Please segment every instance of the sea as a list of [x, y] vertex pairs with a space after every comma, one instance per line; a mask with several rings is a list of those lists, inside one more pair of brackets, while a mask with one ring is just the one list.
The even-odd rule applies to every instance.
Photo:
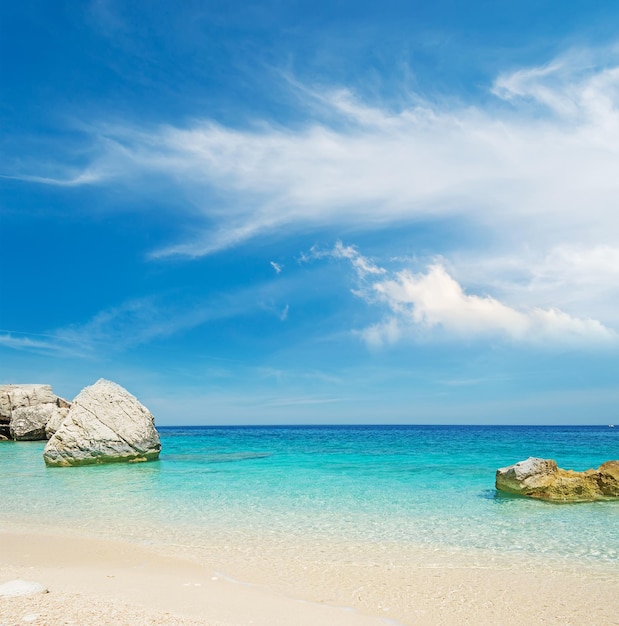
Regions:
[[532, 456], [555, 459], [562, 468], [584, 470], [619, 457], [619, 430], [603, 426], [363, 426], [161, 427], [162, 452], [158, 462], [47, 469], [41, 456], [45, 442], [0, 443], [0, 528], [60, 527], [88, 534], [119, 537], [143, 542], [197, 545], [210, 541], [237, 542], [248, 536], [303, 541], [403, 545], [524, 559], [542, 557], [545, 561], [608, 565], [619, 559], [619, 501], [559, 504], [507, 495], [494, 490], [495, 470]]

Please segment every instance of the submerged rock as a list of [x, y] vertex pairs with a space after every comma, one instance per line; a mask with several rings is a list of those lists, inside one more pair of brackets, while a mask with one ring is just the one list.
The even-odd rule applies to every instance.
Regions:
[[499, 469], [496, 473], [496, 488], [502, 491], [551, 501], [570, 502], [579, 502], [619, 498], [619, 461], [609, 461], [603, 464], [597, 469], [590, 469], [583, 472], [579, 472], [558, 468], [557, 463], [553, 460], [531, 457], [514, 465]]
[[0, 385], [0, 435], [15, 440], [43, 440], [52, 435], [47, 435], [47, 425], [50, 420], [60, 420], [67, 414], [70, 403], [54, 394], [50, 385], [33, 384]]
[[146, 461], [158, 458], [161, 447], [159, 436], [155, 428], [153, 416], [135, 397], [122, 387], [110, 381], [100, 379], [94, 385], [84, 388], [74, 400], [70, 409], [58, 429], [48, 442], [43, 453], [46, 464], [52, 466], [84, 465], [125, 461]]

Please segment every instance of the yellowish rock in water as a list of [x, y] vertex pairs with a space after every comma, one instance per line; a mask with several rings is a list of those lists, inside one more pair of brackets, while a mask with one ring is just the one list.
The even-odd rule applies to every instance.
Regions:
[[604, 463], [597, 469], [590, 469], [583, 472], [561, 469], [554, 460], [531, 457], [525, 460], [508, 467], [498, 469], [496, 473], [496, 488], [501, 491], [552, 501], [563, 502], [581, 502], [619, 498], [619, 461], [614, 460]]

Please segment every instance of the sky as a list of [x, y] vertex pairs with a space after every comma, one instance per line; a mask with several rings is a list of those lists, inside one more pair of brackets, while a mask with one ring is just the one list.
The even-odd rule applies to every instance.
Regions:
[[216, 1], [24, 0], [0, 5], [0, 383], [51, 383], [56, 393], [69, 399], [102, 376], [123, 385], [152, 411], [158, 424], [605, 424], [619, 419], [619, 4], [596, 0], [440, 1]]

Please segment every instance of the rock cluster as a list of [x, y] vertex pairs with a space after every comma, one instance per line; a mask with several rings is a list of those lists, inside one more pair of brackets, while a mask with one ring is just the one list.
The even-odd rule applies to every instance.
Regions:
[[135, 462], [152, 460], [158, 458], [161, 446], [152, 415], [133, 395], [115, 383], [100, 378], [94, 385], [84, 388], [72, 402], [56, 396], [49, 385], [0, 385], [0, 440], [49, 440], [43, 452], [45, 463], [51, 466], [83, 465], [124, 461]]
[[59, 425], [68, 413], [71, 403], [55, 395], [50, 385], [34, 384], [23, 384], [21, 385], [6, 385], [0, 386], [0, 438], [18, 440], [43, 440], [51, 437]]
[[501, 491], [552, 501], [563, 502], [580, 502], [619, 498], [619, 461], [614, 460], [604, 463], [598, 468], [580, 472], [558, 468], [557, 463], [553, 460], [531, 457], [508, 467], [498, 469], [496, 473], [496, 488]]
[[155, 428], [153, 416], [137, 399], [122, 387], [110, 381], [100, 379], [94, 385], [84, 388], [73, 401], [71, 409], [45, 447], [43, 455], [47, 465], [58, 466], [84, 465], [124, 461], [136, 462], [152, 460], [158, 458], [161, 448], [159, 436]]

